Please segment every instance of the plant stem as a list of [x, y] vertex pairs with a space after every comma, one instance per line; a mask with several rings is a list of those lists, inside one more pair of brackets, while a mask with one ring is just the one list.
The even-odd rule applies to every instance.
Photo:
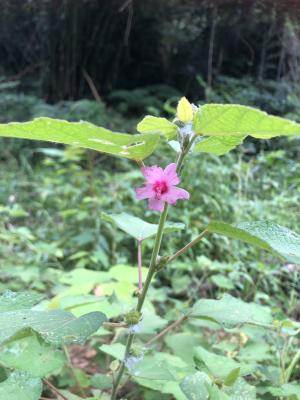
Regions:
[[[154, 275], [156, 271], [157, 258], [159, 253], [160, 248], [165, 224], [169, 207], [168, 203], [165, 203], [163, 211], [160, 217], [159, 223], [151, 258], [148, 273], [141, 293], [138, 300], [136, 311], [141, 312], [145, 299], [147, 293], [151, 282]], [[111, 400], [116, 400], [117, 393], [119, 385], [125, 369], [125, 361], [129, 354], [134, 337], [134, 333], [129, 333], [126, 345], [125, 354], [116, 378], [112, 391]], [[193, 136], [190, 141], [188, 145], [180, 152], [177, 162], [176, 170], [178, 175], [180, 174], [185, 156], [187, 155], [195, 139], [195, 136]]]
[[140, 240], [138, 240], [138, 285], [139, 291], [142, 291], [143, 287], [142, 272], [142, 241]]
[[298, 350], [286, 371], [285, 376], [285, 382], [288, 383], [292, 374], [293, 371], [296, 365], [300, 359], [300, 350]]
[[43, 382], [49, 387], [54, 394], [60, 397], [64, 400], [68, 400], [67, 397], [64, 396], [50, 381], [45, 378], [43, 378]]
[[173, 261], [174, 260], [182, 254], [186, 252], [186, 251], [192, 247], [200, 241], [202, 240], [202, 239], [208, 231], [206, 230], [204, 230], [201, 234], [194, 239], [181, 249], [178, 251], [168, 259], [168, 263]]
[[176, 321], [175, 321], [151, 339], [145, 344], [146, 347], [150, 346], [155, 341], [160, 339], [170, 332], [172, 330], [173, 330], [179, 326], [186, 320], [188, 319], [188, 317], [187, 315], [183, 315]]
[[66, 346], [63, 346], [63, 349], [67, 359], [67, 364], [69, 368], [71, 376], [72, 376], [74, 380], [78, 390], [80, 394], [83, 398], [87, 396], [86, 395], [83, 388], [82, 387], [74, 369], [70, 355], [68, 350]]

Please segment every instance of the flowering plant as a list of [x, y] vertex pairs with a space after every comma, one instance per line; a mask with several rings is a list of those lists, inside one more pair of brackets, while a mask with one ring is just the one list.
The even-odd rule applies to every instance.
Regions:
[[[0, 383], [0, 399], [9, 398], [2, 393], [10, 393], [17, 398], [22, 387], [26, 388], [29, 400], [38, 400], [42, 393], [42, 379], [63, 364], [61, 353], [53, 352], [53, 348], [60, 348], [70, 344], [82, 343], [102, 326], [113, 329], [121, 329], [127, 333], [125, 351], [117, 362], [110, 363], [110, 384], [106, 387], [103, 382], [97, 384], [108, 393], [112, 400], [117, 400], [120, 387], [125, 383], [125, 373], [134, 378], [168, 383], [168, 392], [157, 386], [164, 393], [172, 393], [178, 399], [198, 399], [222, 400], [237, 399], [252, 400], [256, 398], [255, 388], [246, 381], [244, 377], [255, 372], [254, 367], [209, 352], [201, 346], [196, 346], [193, 365], [185, 365], [178, 372], [172, 360], [168, 362], [160, 357], [158, 352], [148, 355], [151, 346], [178, 326], [189, 321], [204, 320], [217, 324], [223, 329], [239, 329], [245, 325], [278, 333], [278, 337], [285, 335], [288, 339], [280, 355], [281, 387], [261, 389], [294, 399], [297, 388], [290, 382], [300, 357], [300, 350], [294, 355], [290, 364], [286, 366], [285, 361], [289, 345], [299, 333], [299, 324], [291, 320], [277, 320], [261, 304], [247, 303], [226, 294], [220, 300], [200, 299], [191, 306], [187, 305], [180, 317], [144, 344], [135, 340], [141, 332], [144, 314], [144, 304], [154, 276], [208, 235], [216, 234], [239, 240], [267, 251], [287, 261], [289, 266], [300, 264], [300, 237], [286, 228], [269, 221], [241, 222], [235, 225], [213, 220], [192, 240], [173, 254], [160, 255], [163, 234], [182, 228], [182, 224], [167, 223], [169, 206], [175, 206], [178, 200], [189, 200], [190, 194], [180, 186], [183, 168], [189, 157], [203, 153], [208, 153], [219, 156], [237, 147], [248, 135], [260, 139], [268, 139], [279, 135], [288, 136], [300, 135], [300, 125], [288, 120], [272, 116], [253, 108], [237, 105], [210, 104], [198, 107], [191, 104], [183, 97], [178, 104], [176, 115], [172, 121], [147, 115], [138, 125], [139, 134], [133, 135], [112, 132], [85, 122], [76, 123], [46, 118], [40, 118], [24, 123], [0, 124], [0, 136], [50, 141], [83, 147], [134, 160], [140, 165], [145, 181], [143, 186], [136, 189], [137, 200], [148, 199], [148, 210], [160, 213], [158, 224], [151, 224], [137, 217], [126, 214], [104, 214], [102, 218], [115, 224], [137, 241], [138, 272], [137, 277], [138, 286], [132, 307], [124, 316], [122, 321], [109, 321], [105, 313], [98, 311], [90, 312], [77, 318], [69, 312], [54, 309], [59, 297], [50, 303], [50, 309], [34, 308], [35, 303], [41, 303], [40, 295], [8, 292], [0, 297], [0, 342], [4, 349], [0, 356], [0, 362], [14, 371]], [[173, 161], [164, 168], [157, 166], [144, 166], [144, 159], [153, 153], [161, 140], [166, 140], [175, 151]], [[142, 243], [151, 237], [155, 239], [145, 281], [142, 276]], [[27, 362], [28, 347], [33, 348], [33, 353], [37, 360], [49, 359], [52, 363]], [[97, 301], [104, 294], [101, 286], [95, 286], [93, 291]], [[55, 395], [65, 398], [51, 383], [44, 379]], [[96, 299], [88, 297], [87, 301], [93, 303]], [[112, 340], [118, 340], [119, 332]], [[77, 374], [73, 373], [74, 379], [78, 380]], [[192, 339], [188, 346], [193, 347]]]

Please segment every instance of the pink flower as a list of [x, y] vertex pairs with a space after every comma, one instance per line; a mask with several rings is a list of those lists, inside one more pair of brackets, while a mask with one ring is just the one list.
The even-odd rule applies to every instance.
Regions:
[[175, 186], [181, 182], [176, 172], [176, 164], [172, 163], [165, 168], [164, 170], [158, 166], [146, 167], [142, 168], [142, 172], [146, 180], [145, 186], [136, 189], [136, 195], [138, 200], [149, 199], [148, 204], [149, 209], [162, 212], [164, 207], [165, 202], [175, 206], [177, 200], [189, 199], [190, 195], [186, 190], [177, 187]]

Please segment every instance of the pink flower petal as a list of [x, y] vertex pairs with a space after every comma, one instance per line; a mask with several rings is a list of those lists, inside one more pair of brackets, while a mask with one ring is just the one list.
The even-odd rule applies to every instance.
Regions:
[[164, 202], [162, 200], [158, 200], [154, 198], [150, 198], [148, 204], [148, 208], [151, 210], [162, 212], [164, 208]]
[[176, 164], [174, 163], [170, 163], [165, 169], [163, 173], [165, 178], [167, 181], [169, 185], [176, 185], [180, 183], [180, 180], [176, 172]]
[[155, 196], [155, 193], [153, 189], [153, 185], [152, 184], [148, 184], [144, 186], [139, 188], [135, 189], [137, 199], [140, 200], [146, 199]]
[[143, 167], [141, 170], [144, 176], [148, 183], [154, 183], [157, 181], [162, 179], [163, 177], [163, 169], [160, 167], [156, 166], [153, 166], [149, 167]]
[[172, 205], [175, 205], [177, 200], [186, 200], [190, 198], [190, 194], [185, 190], [180, 188], [174, 187], [176, 186], [171, 186], [168, 191], [168, 192], [162, 195], [161, 200], [167, 202]]

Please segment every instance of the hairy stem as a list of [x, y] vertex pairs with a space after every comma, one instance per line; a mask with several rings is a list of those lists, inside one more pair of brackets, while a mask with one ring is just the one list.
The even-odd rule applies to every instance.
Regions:
[[139, 291], [142, 291], [143, 287], [142, 272], [142, 241], [140, 240], [138, 240], [138, 285]]
[[[160, 250], [164, 228], [167, 216], [169, 206], [168, 203], [165, 203], [163, 211], [160, 217], [159, 223], [151, 258], [148, 273], [141, 293], [139, 296], [136, 311], [141, 312], [147, 293], [153, 277], [156, 271], [157, 258]], [[126, 359], [130, 353], [131, 346], [134, 338], [134, 333], [129, 333], [126, 345], [125, 354], [116, 378], [112, 391], [111, 400], [116, 400], [119, 385], [125, 370], [125, 363]], [[180, 153], [177, 162], [177, 166], [176, 170], [179, 176], [183, 165], [184, 158], [188, 153], [196, 137], [193, 136], [187, 146]]]

